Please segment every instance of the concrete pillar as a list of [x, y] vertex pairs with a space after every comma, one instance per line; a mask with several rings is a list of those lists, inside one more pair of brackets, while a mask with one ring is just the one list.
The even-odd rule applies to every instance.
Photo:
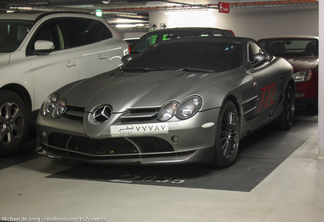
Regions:
[[319, 121], [318, 128], [318, 135], [319, 139], [318, 144], [318, 157], [322, 159], [323, 157], [324, 159], [324, 76], [321, 74], [324, 74], [324, 1], [319, 1], [319, 40], [320, 38], [319, 45], [319, 97], [318, 105], [319, 109], [318, 116]]

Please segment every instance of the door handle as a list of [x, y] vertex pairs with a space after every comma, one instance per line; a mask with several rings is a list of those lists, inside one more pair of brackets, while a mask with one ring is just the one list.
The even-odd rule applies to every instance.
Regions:
[[76, 61], [72, 60], [71, 60], [67, 62], [66, 66], [68, 67], [72, 67], [76, 65]]
[[108, 57], [107, 54], [101, 54], [98, 58], [101, 60], [106, 59]]

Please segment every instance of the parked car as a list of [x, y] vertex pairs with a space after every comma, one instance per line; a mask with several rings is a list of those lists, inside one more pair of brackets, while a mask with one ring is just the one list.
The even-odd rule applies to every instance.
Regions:
[[128, 163], [161, 164], [201, 162], [209, 162], [218, 167], [227, 167], [233, 164], [236, 159], [239, 147], [239, 142], [242, 137], [273, 121], [278, 121], [282, 128], [289, 129], [293, 121], [295, 108], [295, 87], [291, 65], [284, 58], [276, 58], [261, 49], [254, 40], [246, 38], [226, 37], [192, 37], [158, 43], [136, 56], [121, 68], [84, 80], [74, 82], [54, 92], [44, 102], [36, 122], [39, 140], [37, 150], [39, 154], [52, 158], [75, 159], [87, 162], [104, 163]]
[[220, 29], [214, 28], [171, 28], [169, 29], [165, 29], [155, 30], [144, 35], [135, 43], [133, 44], [131, 48], [131, 52], [132, 54], [136, 54], [142, 51], [152, 45], [161, 42], [161, 41], [170, 40], [176, 39], [184, 37], [199, 36], [206, 36], [204, 37], [210, 36], [234, 36], [234, 35], [233, 31], [229, 30]]
[[35, 120], [35, 113], [40, 107], [45, 98], [56, 89], [70, 82], [89, 77], [114, 69], [122, 64], [121, 58], [128, 53], [128, 45], [117, 34], [106, 21], [95, 16], [81, 13], [37, 12], [17, 13], [0, 14], [0, 74], [1, 78], [0, 93], [0, 126], [1, 130], [0, 137], [0, 155], [6, 155], [18, 151], [23, 145], [29, 131], [29, 127]]
[[310, 110], [317, 110], [318, 106], [318, 64], [319, 66], [318, 53], [319, 41], [318, 37], [310, 36], [291, 36], [289, 37], [284, 37], [268, 38], [260, 39], [259, 42], [265, 49], [273, 55], [282, 57], [286, 59], [293, 66], [294, 72], [294, 77], [296, 84], [296, 103], [301, 104], [306, 104]]
[[131, 48], [133, 44], [137, 42], [140, 38], [135, 37], [133, 38], [125, 38], [124, 41], [126, 41], [128, 43]]

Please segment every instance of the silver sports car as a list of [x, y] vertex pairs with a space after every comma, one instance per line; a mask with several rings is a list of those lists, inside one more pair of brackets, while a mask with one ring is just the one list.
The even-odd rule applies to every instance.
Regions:
[[238, 153], [240, 138], [273, 121], [277, 121], [282, 128], [289, 129], [293, 121], [295, 109], [295, 87], [292, 67], [285, 59], [273, 57], [265, 51], [252, 39], [232, 37], [194, 37], [164, 42], [154, 45], [136, 56], [129, 55], [123, 60], [128, 62], [118, 69], [84, 80], [67, 85], [56, 91], [45, 100], [37, 119], [37, 125], [39, 141], [37, 148], [38, 153], [51, 158], [64, 158], [96, 163], [126, 163], [159, 164], [205, 162], [218, 167], [228, 167], [234, 163]]

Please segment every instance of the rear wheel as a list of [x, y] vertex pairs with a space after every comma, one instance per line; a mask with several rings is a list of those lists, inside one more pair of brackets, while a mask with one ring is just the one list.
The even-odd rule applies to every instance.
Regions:
[[280, 117], [279, 118], [280, 124], [280, 128], [282, 129], [289, 130], [292, 125], [295, 115], [295, 91], [292, 85], [293, 84], [289, 84], [286, 89], [283, 103], [284, 107], [283, 111]]
[[4, 90], [0, 92], [0, 156], [8, 155], [16, 152], [21, 149], [26, 139], [28, 132], [28, 111], [26, 106], [20, 96], [13, 92], [8, 90]]
[[215, 153], [213, 159], [213, 165], [218, 167], [222, 167], [222, 168], [231, 166], [235, 162], [237, 155], [239, 147], [240, 133], [240, 120], [238, 112], [236, 107], [232, 101], [228, 99], [225, 103], [220, 112], [219, 117], [217, 121], [217, 126], [216, 133], [214, 149], [215, 147]]

